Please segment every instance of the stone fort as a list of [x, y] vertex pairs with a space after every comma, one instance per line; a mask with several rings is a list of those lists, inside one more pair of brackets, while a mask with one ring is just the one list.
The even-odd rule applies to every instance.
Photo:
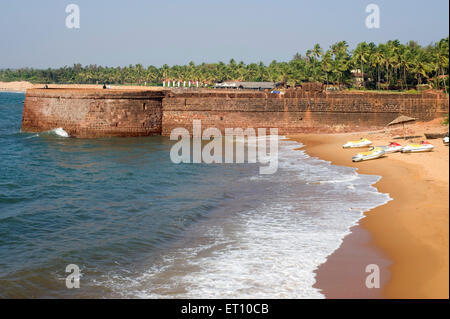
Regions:
[[316, 132], [330, 133], [363, 131], [381, 129], [400, 114], [413, 117], [425, 122], [449, 113], [449, 97], [442, 92], [430, 91], [414, 94], [390, 92], [358, 92], [352, 91], [330, 92], [305, 88], [289, 89], [283, 94], [254, 91], [229, 90], [225, 91], [208, 89], [193, 90], [185, 89], [157, 89], [31, 89], [26, 92], [22, 122], [22, 132], [39, 132], [61, 127], [72, 136], [83, 138], [130, 136], [169, 135], [172, 129], [179, 127], [187, 128], [192, 134], [192, 124], [195, 119], [202, 120], [202, 128], [215, 127], [224, 132], [224, 128], [278, 128], [280, 135]]

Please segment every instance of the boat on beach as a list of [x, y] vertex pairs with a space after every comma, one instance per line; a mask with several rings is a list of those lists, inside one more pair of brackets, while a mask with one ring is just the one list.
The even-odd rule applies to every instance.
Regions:
[[365, 138], [361, 138], [360, 140], [356, 141], [350, 141], [343, 145], [342, 147], [345, 148], [361, 148], [370, 146], [372, 143], [371, 141]]
[[385, 152], [386, 153], [392, 153], [401, 152], [403, 148], [403, 146], [398, 143], [394, 142], [391, 142], [389, 145], [385, 146], [380, 146]]
[[365, 152], [358, 153], [358, 154], [352, 157], [352, 161], [354, 162], [358, 162], [375, 159], [379, 158], [386, 154], [385, 150], [380, 147], [372, 147], [369, 151]]
[[424, 141], [420, 144], [407, 144], [407, 146], [403, 147], [402, 151], [400, 152], [404, 153], [423, 152], [429, 152], [433, 150], [434, 148], [434, 146], [430, 143], [426, 141]]

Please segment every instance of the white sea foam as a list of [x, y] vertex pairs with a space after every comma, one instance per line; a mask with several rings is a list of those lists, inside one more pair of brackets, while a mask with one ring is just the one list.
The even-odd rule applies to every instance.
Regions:
[[[360, 175], [352, 168], [334, 166], [327, 162], [309, 157], [305, 152], [293, 150], [302, 145], [289, 141], [282, 141], [279, 151], [279, 172], [274, 175], [248, 179], [247, 183], [265, 183], [269, 185], [278, 185], [276, 200], [262, 200], [255, 208], [234, 212], [224, 209], [221, 213], [195, 225], [195, 234], [203, 234], [199, 239], [182, 242], [179, 246], [165, 252], [159, 262], [152, 261], [152, 265], [136, 276], [118, 275], [111, 276], [103, 283], [111, 287], [119, 295], [129, 297], [156, 298], [172, 297], [185, 298], [323, 298], [322, 294], [313, 286], [315, 282], [314, 270], [334, 251], [339, 247], [344, 237], [363, 215], [365, 211], [389, 201], [389, 196], [378, 192], [372, 185], [379, 180], [376, 176]], [[307, 194], [297, 193], [295, 186], [304, 185]]]
[[38, 132], [37, 134], [32, 135], [25, 138], [25, 139], [29, 139], [37, 137], [39, 137], [39, 136]]
[[48, 136], [55, 135], [59, 137], [62, 137], [67, 138], [71, 136], [62, 128], [56, 128], [51, 130], [39, 133], [26, 137], [26, 139], [28, 139], [43, 136]]
[[62, 128], [57, 128], [50, 131], [51, 132], [52, 132], [57, 135], [61, 137], [70, 137], [70, 135]]

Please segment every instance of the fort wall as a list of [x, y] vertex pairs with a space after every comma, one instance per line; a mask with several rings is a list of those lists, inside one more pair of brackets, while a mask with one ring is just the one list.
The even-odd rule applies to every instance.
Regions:
[[443, 94], [434, 92], [418, 94], [381, 93], [355, 92], [337, 93], [309, 92], [302, 90], [292, 90], [283, 95], [261, 92], [221, 92], [199, 93], [169, 93], [163, 100], [162, 135], [169, 135], [171, 130], [176, 127], [192, 128], [192, 119], [198, 119], [202, 120], [202, 128], [217, 127], [223, 132], [225, 128], [277, 128], [282, 135], [298, 133], [319, 132], [350, 132], [384, 128], [391, 121], [401, 114], [411, 116], [424, 121], [431, 120], [437, 117], [441, 117], [448, 113], [449, 103], [448, 97]]
[[84, 138], [91, 138], [117, 136], [144, 136], [161, 134], [162, 128], [162, 100], [165, 92], [157, 91], [105, 90], [88, 89], [33, 89], [27, 91], [24, 106], [22, 122], [22, 132], [39, 132], [61, 127], [72, 136]]
[[145, 136], [158, 134], [169, 135], [172, 129], [182, 127], [192, 132], [192, 124], [195, 119], [202, 120], [202, 128], [215, 127], [224, 132], [225, 128], [278, 128], [281, 135], [312, 132], [343, 132], [373, 130], [382, 128], [400, 114], [411, 116], [424, 121], [443, 116], [449, 112], [449, 97], [439, 92], [426, 92], [418, 94], [357, 92], [333, 92], [309, 91], [304, 89], [288, 90], [284, 95], [265, 92], [237, 91], [191, 90], [131, 90], [71, 89], [29, 89], [26, 94], [22, 123], [22, 132], [39, 132], [61, 127], [72, 136], [86, 138], [117, 136]]

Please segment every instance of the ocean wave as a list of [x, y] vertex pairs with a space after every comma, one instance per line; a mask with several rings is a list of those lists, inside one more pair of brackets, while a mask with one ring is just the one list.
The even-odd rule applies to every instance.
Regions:
[[70, 137], [70, 135], [62, 128], [56, 128], [54, 129], [42, 132], [26, 137], [26, 139], [29, 139], [37, 137], [54, 136], [66, 138]]
[[378, 181], [378, 177], [358, 174], [351, 168], [334, 166], [328, 162], [312, 158], [297, 149], [302, 145], [291, 141], [280, 143], [280, 168], [277, 174], [260, 178], [254, 176], [238, 180], [243, 188], [255, 188], [255, 197], [260, 203], [249, 209], [242, 209], [243, 205], [237, 206], [237, 198], [230, 201], [221, 211], [201, 222], [196, 223], [186, 236], [192, 239], [164, 252], [159, 262], [151, 261], [149, 265], [133, 275], [128, 273], [115, 273], [112, 281], [110, 276], [97, 284], [109, 286], [119, 297], [158, 298], [263, 298], [323, 298], [322, 292], [313, 287], [315, 280], [315, 271], [341, 244], [343, 239], [363, 216], [363, 212], [385, 203], [390, 199], [388, 195], [379, 193], [372, 185]]
[[66, 138], [71, 136], [62, 128], [55, 128], [55, 129], [48, 131], [48, 133], [57, 135], [57, 136], [61, 137], [65, 137]]
[[324, 184], [331, 183], [329, 184], [342, 183], [349, 183], [354, 181], [358, 179], [359, 177], [358, 173], [353, 175], [347, 176], [343, 178], [340, 179], [330, 180], [317, 181], [317, 183]]

